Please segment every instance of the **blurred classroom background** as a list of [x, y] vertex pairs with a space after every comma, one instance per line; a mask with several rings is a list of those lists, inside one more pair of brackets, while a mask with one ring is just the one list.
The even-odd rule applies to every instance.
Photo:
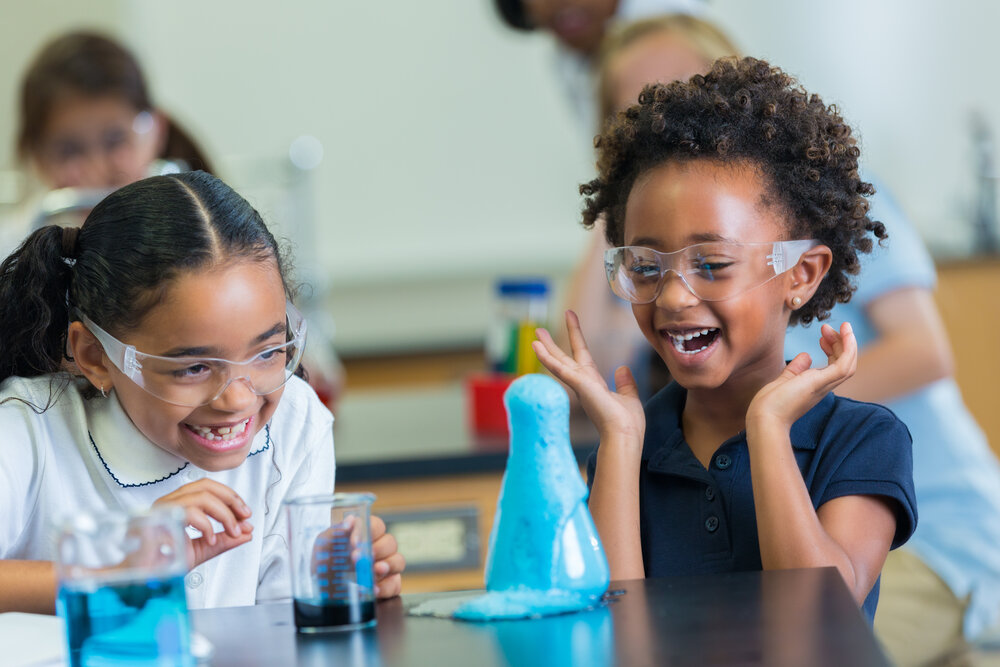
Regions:
[[[293, 242], [302, 277], [314, 286], [314, 300], [335, 323], [334, 346], [348, 371], [337, 424], [338, 484], [376, 488], [384, 502], [408, 505], [419, 494], [429, 509], [412, 521], [411, 544], [424, 540], [424, 558], [411, 558], [415, 572], [475, 561], [472, 544], [489, 531], [502, 462], [492, 468], [460, 462], [470, 448], [463, 381], [469, 374], [486, 368], [482, 349], [492, 321], [498, 279], [539, 275], [551, 282], [552, 323], [568, 277], [589, 236], [579, 225], [579, 184], [593, 175], [592, 129], [582, 127], [555, 77], [553, 40], [541, 34], [518, 34], [501, 25], [491, 1], [294, 2], [105, 0], [90, 2], [1, 0], [0, 28], [0, 214], [17, 206], [36, 186], [16, 161], [14, 145], [18, 84], [25, 66], [45, 41], [69, 29], [94, 28], [118, 38], [138, 54], [156, 100], [190, 131], [213, 159], [217, 173], [256, 204], [268, 221]], [[1000, 450], [1000, 417], [993, 388], [1000, 373], [1000, 258], [997, 254], [996, 133], [1000, 131], [1000, 94], [992, 54], [1000, 5], [985, 0], [806, 3], [790, 0], [710, 0], [708, 10], [747, 54], [769, 59], [836, 104], [861, 137], [865, 167], [889, 187], [934, 254], [941, 279], [937, 297], [954, 346], [958, 383], [995, 450]], [[452, 585], [470, 585], [469, 575]]]

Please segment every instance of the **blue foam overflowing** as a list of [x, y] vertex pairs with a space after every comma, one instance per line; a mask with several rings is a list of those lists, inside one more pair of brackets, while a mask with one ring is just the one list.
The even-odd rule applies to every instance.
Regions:
[[594, 607], [608, 587], [609, 573], [606, 558], [586, 503], [587, 490], [572, 452], [569, 436], [569, 401], [565, 390], [553, 379], [542, 374], [523, 375], [512, 383], [504, 396], [510, 428], [510, 450], [489, 545], [485, 577], [487, 594], [464, 602], [453, 614], [457, 619], [480, 620], [548, 615]]

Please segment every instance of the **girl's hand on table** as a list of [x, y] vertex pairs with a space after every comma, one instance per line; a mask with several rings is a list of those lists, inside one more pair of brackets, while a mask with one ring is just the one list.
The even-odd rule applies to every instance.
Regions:
[[566, 322], [572, 354], [568, 354], [558, 347], [547, 330], [541, 327], [535, 331], [539, 339], [531, 344], [541, 363], [557, 378], [576, 393], [584, 410], [597, 428], [603, 443], [607, 438], [624, 436], [636, 441], [641, 445], [645, 424], [645, 417], [635, 381], [629, 369], [624, 366], [618, 368], [615, 373], [616, 391], [611, 391], [589, 353], [577, 316], [573, 311], [566, 311]]
[[401, 588], [401, 574], [405, 568], [405, 559], [398, 551], [398, 546], [394, 537], [386, 531], [386, 526], [383, 520], [376, 516], [371, 516], [371, 525], [372, 549], [374, 559], [375, 589], [377, 598], [382, 599], [392, 598], [400, 594]]
[[[252, 539], [253, 527], [248, 520], [252, 512], [241, 497], [229, 487], [208, 478], [204, 478], [183, 486], [155, 501], [154, 505], [175, 505], [184, 508], [186, 523], [201, 532], [201, 536], [188, 540], [188, 564], [192, 568], [224, 552], [248, 542]], [[223, 532], [216, 533], [209, 519], [213, 519], [224, 526]]]

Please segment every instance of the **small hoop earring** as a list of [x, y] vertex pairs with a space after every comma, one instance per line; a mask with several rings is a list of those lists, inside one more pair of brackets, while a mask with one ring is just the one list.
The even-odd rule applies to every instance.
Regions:
[[105, 398], [107, 398], [107, 393], [106, 395], [105, 389], [103, 385], [101, 385], [100, 389], [102, 397]]
[[795, 309], [801, 305], [802, 301], [801, 297], [796, 296], [792, 298], [792, 305]]

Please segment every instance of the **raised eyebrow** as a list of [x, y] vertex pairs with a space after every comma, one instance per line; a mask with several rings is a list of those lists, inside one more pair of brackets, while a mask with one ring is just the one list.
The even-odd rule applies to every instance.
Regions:
[[[221, 353], [217, 348], [208, 346], [176, 348], [163, 353], [159, 356], [170, 357], [204, 357], [215, 358], [219, 357]], [[270, 329], [257, 336], [254, 340], [252, 344], [259, 344], [274, 336], [286, 333], [286, 324], [283, 322], [277, 324]]]

